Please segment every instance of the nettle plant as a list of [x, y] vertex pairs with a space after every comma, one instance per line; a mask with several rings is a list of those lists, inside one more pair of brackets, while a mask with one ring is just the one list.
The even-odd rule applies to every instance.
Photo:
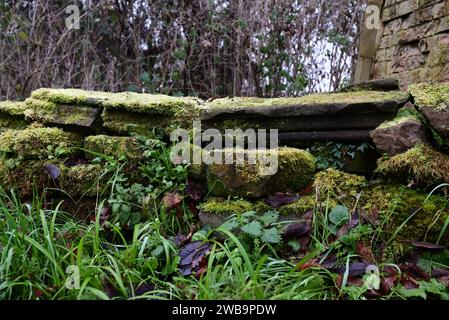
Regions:
[[279, 221], [279, 213], [276, 211], [268, 211], [261, 215], [254, 211], [249, 211], [244, 213], [231, 216], [221, 227], [227, 230], [237, 232], [243, 236], [244, 240], [251, 240], [268, 244], [275, 245], [280, 244], [282, 240], [281, 233], [281, 224]]

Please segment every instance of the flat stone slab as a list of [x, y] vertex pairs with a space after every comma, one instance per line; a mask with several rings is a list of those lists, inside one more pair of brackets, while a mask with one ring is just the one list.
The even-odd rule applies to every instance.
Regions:
[[329, 141], [342, 142], [367, 142], [371, 141], [370, 135], [371, 129], [365, 130], [351, 130], [329, 131], [315, 131], [293, 132], [283, 132], [279, 133], [278, 137], [281, 144], [288, 144], [303, 142]]
[[371, 129], [375, 128], [385, 121], [393, 119], [397, 113], [391, 113], [383, 112], [381, 113], [346, 113], [330, 115], [312, 116], [305, 116], [301, 117], [297, 116], [278, 118], [280, 117], [248, 117], [244, 115], [220, 116], [210, 120], [202, 121], [202, 129], [215, 128], [223, 132], [226, 129], [240, 129], [244, 130], [249, 129], [277, 129], [281, 132], [323, 131]]
[[252, 117], [267, 117], [278, 118], [312, 116], [332, 115], [344, 113], [394, 113], [409, 100], [409, 94], [398, 91], [383, 92], [377, 91], [354, 91], [356, 92], [323, 94], [309, 95], [297, 98], [228, 98], [215, 100], [202, 107], [201, 120], [209, 120], [221, 116], [228, 115]]
[[47, 123], [49, 124], [80, 127], [83, 128], [94, 128], [96, 123], [99, 121], [101, 113], [101, 109], [97, 108], [83, 106], [63, 105], [57, 105], [54, 111], [52, 119]]

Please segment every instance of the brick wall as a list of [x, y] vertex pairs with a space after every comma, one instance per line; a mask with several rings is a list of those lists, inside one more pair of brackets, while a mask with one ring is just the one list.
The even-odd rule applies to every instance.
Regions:
[[371, 79], [378, 79], [394, 77], [400, 81], [401, 87], [405, 89], [411, 84], [430, 80], [439, 81], [449, 81], [449, 0], [384, 0], [381, 18], [382, 28], [378, 31], [376, 43], [365, 41], [362, 34], [361, 43], [361, 52], [372, 49], [373, 55], [370, 65], [363, 67], [365, 74], [369, 72]]

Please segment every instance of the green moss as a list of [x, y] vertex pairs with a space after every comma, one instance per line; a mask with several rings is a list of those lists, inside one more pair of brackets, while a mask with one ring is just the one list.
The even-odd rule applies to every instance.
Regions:
[[57, 104], [47, 101], [40, 100], [29, 98], [25, 101], [27, 109], [24, 113], [27, 120], [31, 121], [50, 122], [54, 120], [54, 113], [57, 107]]
[[67, 156], [76, 152], [73, 148], [80, 147], [82, 140], [80, 136], [74, 133], [69, 133], [57, 128], [37, 128], [29, 128], [22, 130], [7, 130], [0, 135], [0, 150], [24, 158], [45, 158], [48, 156], [47, 151], [47, 147], [50, 145], [54, 147], [60, 147], [65, 149], [65, 153]]
[[[70, 167], [65, 167], [63, 163], [56, 160], [52, 161], [46, 160], [25, 160], [13, 165], [4, 160], [0, 162], [0, 185], [6, 190], [14, 189], [17, 194], [24, 198], [32, 197], [33, 193], [33, 188], [40, 194], [45, 190], [49, 193], [56, 193], [62, 190], [64, 195], [68, 194], [72, 197], [89, 196], [95, 196], [103, 186], [107, 178], [99, 179], [105, 170], [99, 165], [81, 165]], [[60, 174], [55, 180], [51, 179], [45, 169], [45, 164], [52, 164], [58, 167]], [[97, 189], [97, 182], [99, 182]]]
[[413, 97], [414, 97], [415, 103], [418, 107], [425, 107], [439, 109], [444, 109], [448, 107], [449, 103], [449, 83], [422, 83], [409, 86], [409, 90]]
[[304, 195], [306, 196], [301, 196], [298, 200], [290, 204], [289, 204], [282, 206], [278, 209], [281, 215], [284, 216], [300, 216], [314, 209], [316, 205], [316, 200], [315, 195]]
[[206, 214], [224, 215], [227, 216], [235, 214], [242, 214], [246, 212], [253, 211], [260, 213], [270, 210], [270, 207], [266, 204], [260, 201], [253, 203], [246, 200], [240, 199], [235, 200], [212, 197], [202, 204], [199, 207], [202, 212]]
[[58, 180], [59, 184], [59, 188], [67, 193], [72, 197], [87, 196], [95, 196], [101, 192], [107, 179], [102, 176], [104, 169], [99, 165], [76, 165], [78, 166], [66, 167], [61, 167], [61, 176]]
[[255, 98], [241, 97], [217, 99], [207, 104], [207, 108], [224, 108], [253, 107], [286, 106], [310, 105], [314, 104], [318, 105], [327, 104], [352, 103], [364, 103], [395, 100], [408, 98], [408, 94], [396, 91], [385, 92], [373, 91], [354, 91], [356, 92], [335, 93], [317, 94], [294, 98]]
[[355, 196], [355, 195], [361, 191], [364, 186], [366, 182], [365, 178], [361, 176], [354, 175], [330, 168], [326, 170], [316, 174], [315, 179], [314, 186], [320, 190], [320, 192], [326, 192], [324, 193], [332, 192], [337, 194], [341, 194], [343, 193]]
[[290, 216], [299, 217], [315, 208], [315, 197], [312, 195], [308, 195], [300, 198], [300, 199], [293, 203], [282, 206], [278, 209], [274, 209], [263, 201], [255, 201], [251, 202], [247, 200], [239, 199], [225, 199], [216, 197], [212, 197], [202, 204], [199, 207], [202, 212], [206, 214], [210, 214], [228, 216], [235, 214], [242, 214], [246, 212], [253, 211], [257, 212], [258, 214], [262, 214], [268, 211], [277, 210], [281, 216]]
[[402, 153], [390, 158], [386, 157], [379, 159], [376, 171], [379, 174], [383, 176], [395, 179], [404, 183], [412, 181], [426, 187], [446, 182], [449, 182], [449, 156], [441, 153], [426, 145], [419, 145], [403, 153]]
[[[383, 184], [372, 187], [366, 191], [362, 198], [363, 208], [369, 212], [377, 211], [380, 227], [384, 233], [384, 240], [389, 240], [397, 232], [397, 240], [423, 241], [435, 243], [445, 222], [449, 215], [447, 210], [449, 198], [436, 195], [428, 196], [428, 194], [407, 188], [403, 186], [387, 185]], [[442, 239], [441, 243], [449, 244], [449, 234], [446, 230]]]
[[26, 102], [1, 101], [0, 102], [0, 114], [2, 114], [12, 116], [24, 116], [24, 113], [27, 108]]
[[[138, 158], [142, 157], [142, 152], [141, 147], [137, 139], [130, 137], [115, 137], [104, 135], [97, 135], [95, 136], [90, 136], [85, 138], [84, 143], [84, 148], [90, 151], [117, 158], [124, 156], [131, 159]], [[92, 153], [86, 152], [86, 157], [91, 158], [96, 157]]]
[[134, 133], [146, 136], [149, 135], [154, 129], [157, 133], [168, 134], [174, 129], [179, 126], [185, 128], [191, 128], [192, 123], [190, 118], [182, 118], [176, 119], [168, 116], [148, 115], [137, 114], [128, 112], [112, 110], [107, 110], [105, 109], [102, 114], [103, 123], [103, 127], [117, 134], [127, 134]]
[[270, 185], [269, 192], [273, 193], [280, 190], [275, 190], [280, 187], [282, 188], [285, 186], [288, 191], [300, 191], [308, 186], [313, 180], [316, 168], [315, 158], [308, 152], [303, 150], [292, 148], [284, 147], [279, 149], [278, 156], [278, 171], [270, 180]]
[[200, 102], [198, 98], [184, 97], [174, 97], [163, 95], [142, 94], [131, 92], [114, 93], [104, 92], [87, 91], [78, 89], [48, 89], [44, 88], [36, 90], [32, 94], [32, 98], [42, 100], [49, 101], [58, 104], [62, 104], [85, 105], [103, 107], [108, 109], [125, 110], [131, 112], [144, 113], [156, 115], [178, 116], [192, 114], [196, 112]]
[[33, 188], [36, 188], [37, 192], [42, 193], [45, 187], [54, 188], [55, 186], [51, 179], [45, 171], [44, 165], [47, 161], [37, 160], [26, 160], [13, 164], [3, 159], [0, 162], [0, 185], [6, 190], [14, 190], [20, 197], [25, 198], [29, 197], [33, 195]]
[[26, 127], [27, 123], [25, 120], [25, 116], [24, 114], [27, 108], [26, 104], [23, 102], [1, 101], [0, 104], [0, 131], [3, 128], [18, 129], [22, 129]]
[[207, 174], [208, 186], [211, 190], [212, 194], [219, 196], [228, 195], [232, 195], [244, 197], [258, 197], [273, 194], [276, 192], [296, 192], [300, 191], [309, 185], [312, 181], [315, 170], [315, 158], [307, 151], [286, 147], [268, 151], [277, 153], [277, 158], [278, 164], [276, 173], [270, 175], [266, 172], [266, 168], [260, 160], [261, 152], [256, 150], [244, 151], [249, 154], [254, 153], [256, 158], [256, 163], [246, 163], [223, 164], [212, 164], [207, 167]]
[[399, 116], [389, 121], [383, 123], [377, 128], [382, 129], [384, 129], [395, 126], [408, 121], [415, 121], [420, 122], [420, 121], [419, 117], [412, 115], [408, 115], [410, 116]]

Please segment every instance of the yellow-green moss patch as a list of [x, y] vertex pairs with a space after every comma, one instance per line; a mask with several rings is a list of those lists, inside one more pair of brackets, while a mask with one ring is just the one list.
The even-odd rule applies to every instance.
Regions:
[[448, 107], [449, 103], [449, 83], [422, 83], [420, 84], [416, 84], [409, 87], [410, 92], [414, 98], [416, 105], [420, 107], [426, 107], [438, 109], [444, 109]]
[[[397, 240], [423, 241], [435, 243], [449, 214], [447, 210], [449, 198], [436, 195], [429, 196], [427, 193], [424, 193], [401, 186], [387, 185], [386, 184], [374, 186], [366, 191], [361, 200], [362, 206], [369, 212], [375, 211], [378, 215], [378, 219], [380, 226], [384, 232], [385, 241], [388, 241], [397, 232]], [[449, 234], [447, 230], [443, 235], [441, 243], [449, 244]]]
[[101, 165], [78, 165], [77, 166], [67, 167], [61, 167], [62, 171], [61, 176], [58, 180], [60, 189], [68, 193], [71, 197], [78, 196], [94, 196], [101, 192], [107, 179], [103, 177], [104, 169]]
[[199, 207], [202, 212], [207, 214], [222, 215], [226, 216], [236, 214], [242, 214], [246, 212], [253, 211], [260, 213], [270, 210], [270, 206], [261, 201], [253, 202], [241, 199], [232, 200], [230, 199], [226, 199], [215, 197], [211, 197], [206, 202], [202, 203]]
[[[229, 195], [254, 198], [273, 194], [276, 192], [297, 192], [308, 186], [312, 180], [315, 172], [315, 160], [313, 156], [306, 151], [298, 149], [285, 147], [274, 150], [270, 150], [268, 154], [275, 156], [273, 159], [267, 158], [267, 160], [275, 160], [277, 155], [277, 172], [275, 162], [270, 163], [273, 171], [266, 170], [268, 166], [264, 165], [261, 160], [262, 153], [256, 150], [238, 151], [248, 154], [253, 154], [257, 160], [254, 164], [247, 161], [243, 163], [225, 164], [212, 164], [207, 167], [207, 175], [208, 185], [211, 190], [212, 194], [219, 196]], [[222, 152], [226, 153], [226, 149]]]
[[187, 97], [174, 97], [163, 95], [159, 95], [143, 94], [131, 92], [114, 93], [104, 92], [88, 91], [77, 89], [48, 89], [45, 88], [36, 90], [32, 93], [32, 97], [36, 99], [48, 101], [59, 104], [88, 105], [102, 107], [111, 109], [126, 110], [132, 112], [144, 113], [162, 115], [173, 115], [178, 116], [190, 114], [195, 112], [199, 105], [199, 99]]
[[24, 116], [24, 113], [27, 108], [26, 102], [1, 101], [0, 102], [0, 114], [3, 114], [13, 116]]
[[66, 156], [77, 152], [74, 148], [82, 146], [82, 139], [78, 134], [65, 132], [58, 128], [32, 128], [34, 127], [21, 130], [7, 130], [0, 135], [0, 150], [7, 153], [11, 153], [14, 155], [25, 158], [45, 158], [48, 156], [47, 149], [48, 145], [54, 148], [59, 147], [64, 149]]
[[328, 193], [329, 192], [333, 192], [337, 194], [346, 193], [344, 194], [355, 195], [362, 190], [366, 181], [364, 177], [344, 172], [330, 168], [326, 170], [318, 173], [317, 172], [315, 179], [314, 186], [318, 188], [322, 192]]
[[449, 156], [441, 153], [426, 145], [419, 145], [407, 151], [389, 158], [387, 157], [379, 159], [376, 172], [383, 176], [396, 179], [399, 181], [406, 183], [413, 181], [424, 186], [431, 186], [440, 183], [449, 182]]

